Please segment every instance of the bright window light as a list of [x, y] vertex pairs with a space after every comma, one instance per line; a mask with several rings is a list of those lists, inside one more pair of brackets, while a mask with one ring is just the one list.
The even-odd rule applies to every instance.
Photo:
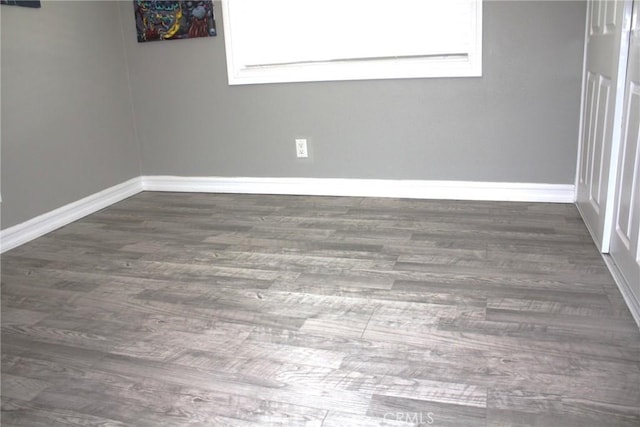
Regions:
[[229, 84], [369, 79], [480, 76], [482, 63], [482, 2], [477, 0], [254, 0], [222, 0]]

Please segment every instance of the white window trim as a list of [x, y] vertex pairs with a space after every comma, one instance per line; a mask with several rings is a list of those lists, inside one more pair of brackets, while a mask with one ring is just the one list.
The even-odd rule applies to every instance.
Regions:
[[233, 11], [232, 2], [241, 0], [222, 0], [223, 20], [229, 85], [293, 82], [383, 79], [453, 77], [478, 77], [482, 75], [482, 0], [471, 1], [473, 27], [471, 31], [474, 37], [474, 42], [466, 55], [421, 56], [378, 58], [364, 58], [352, 60], [324, 61], [309, 61], [300, 63], [278, 64], [247, 67], [236, 60], [233, 32]]

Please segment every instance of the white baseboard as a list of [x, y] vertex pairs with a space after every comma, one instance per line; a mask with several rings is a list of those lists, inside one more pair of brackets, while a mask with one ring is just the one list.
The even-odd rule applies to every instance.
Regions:
[[601, 254], [610, 272], [622, 295], [624, 300], [639, 328], [640, 328], [640, 302], [635, 296], [629, 285], [613, 260], [609, 254]]
[[14, 226], [0, 231], [0, 254], [21, 245], [68, 224], [138, 193], [143, 190], [141, 177], [137, 177], [56, 209]]
[[274, 194], [368, 197], [383, 197], [429, 199], [507, 201], [565, 203], [574, 203], [574, 185], [522, 183], [504, 183], [448, 181], [394, 180], [362, 179], [305, 178], [260, 178], [238, 177], [188, 177], [166, 176], [142, 176], [143, 190], [152, 191], [198, 192], [209, 193]]
[[574, 185], [471, 182], [449, 181], [307, 178], [193, 177], [158, 176], [141, 176], [130, 180], [54, 210], [12, 227], [0, 231], [0, 254], [142, 191], [163, 191], [217, 193], [307, 195], [366, 197], [383, 197], [429, 199], [507, 201], [569, 203], [574, 203]]

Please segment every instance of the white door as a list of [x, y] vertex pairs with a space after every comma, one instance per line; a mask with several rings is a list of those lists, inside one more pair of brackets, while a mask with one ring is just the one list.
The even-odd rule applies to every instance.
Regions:
[[620, 130], [613, 126], [614, 120], [622, 115], [622, 103], [617, 94], [621, 91], [618, 85], [626, 69], [626, 49], [628, 41], [626, 34], [624, 18], [630, 19], [631, 1], [593, 0], [588, 2], [588, 12], [585, 57], [585, 66], [583, 78], [583, 103], [582, 107], [580, 147], [576, 188], [577, 205], [587, 226], [600, 250], [606, 253], [609, 249], [610, 227], [613, 206], [609, 182], [612, 144]]
[[623, 105], [622, 128], [617, 168], [617, 176], [614, 197], [613, 226], [611, 238], [610, 254], [640, 307], [640, 21], [640, 0], [634, 0], [629, 49], [629, 54]]

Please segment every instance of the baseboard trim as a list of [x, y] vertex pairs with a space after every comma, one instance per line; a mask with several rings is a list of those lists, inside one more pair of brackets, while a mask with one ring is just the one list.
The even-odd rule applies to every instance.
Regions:
[[136, 194], [143, 190], [141, 177], [136, 177], [125, 182], [114, 186], [36, 217], [27, 221], [0, 231], [0, 254], [5, 252], [84, 217], [107, 207], [113, 204]]
[[49, 212], [17, 225], [0, 231], [0, 253], [3, 253], [122, 200], [143, 191], [223, 193], [301, 195], [409, 198], [423, 199], [507, 201], [563, 203], [574, 203], [574, 185], [441, 181], [358, 179], [304, 178], [203, 177], [155, 176], [140, 176]]
[[538, 202], [561, 203], [574, 203], [574, 185], [522, 183], [503, 183], [481, 182], [401, 180], [355, 179], [311, 178], [262, 178], [240, 177], [189, 177], [167, 176], [142, 176], [143, 190], [152, 191], [256, 194], [308, 195], [337, 196], [410, 198], [427, 199]]
[[640, 301], [636, 298], [629, 285], [615, 263], [610, 255], [606, 254], [601, 254], [617, 286], [621, 293], [626, 304], [639, 328], [640, 328]]

